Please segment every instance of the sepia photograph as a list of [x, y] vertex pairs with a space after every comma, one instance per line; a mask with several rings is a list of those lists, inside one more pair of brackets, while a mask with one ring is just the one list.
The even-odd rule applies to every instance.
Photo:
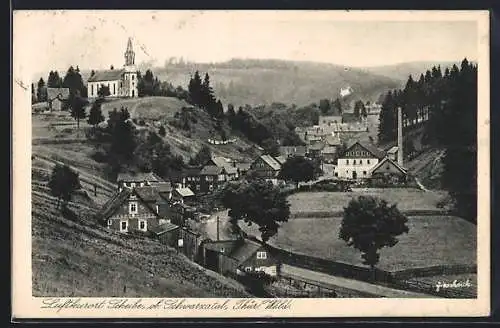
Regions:
[[[441, 315], [451, 314], [454, 305], [461, 304], [462, 313], [489, 313], [489, 290], [489, 53], [488, 11], [441, 12], [229, 11], [196, 11], [46, 10], [13, 12], [14, 157], [14, 257], [15, 285], [43, 316], [97, 310], [115, 311], [114, 315], [128, 316], [126, 310], [144, 312], [140, 315], [172, 316], [179, 311], [223, 311], [238, 316], [269, 314], [277, 316], [312, 315], [324, 301], [323, 315], [358, 313], [349, 300], [364, 299], [359, 308], [388, 304], [382, 315], [412, 299]], [[417, 303], [407, 303], [401, 314], [418, 308]], [[351, 304], [349, 310], [339, 314], [341, 304]], [[18, 298], [19, 311], [27, 302]]]

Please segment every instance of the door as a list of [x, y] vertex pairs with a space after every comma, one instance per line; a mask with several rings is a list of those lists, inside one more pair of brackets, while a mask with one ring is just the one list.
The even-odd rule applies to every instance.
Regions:
[[357, 179], [357, 172], [355, 171], [352, 172], [352, 177], [353, 179]]
[[132, 97], [135, 97], [135, 90], [132, 90]]

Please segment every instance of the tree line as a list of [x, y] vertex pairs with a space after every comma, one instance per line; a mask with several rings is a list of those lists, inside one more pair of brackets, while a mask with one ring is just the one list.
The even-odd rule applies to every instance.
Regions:
[[404, 89], [389, 91], [385, 97], [380, 115], [379, 142], [390, 141], [396, 139], [396, 108], [401, 105], [407, 124], [415, 124], [418, 118], [426, 118], [422, 141], [429, 145], [445, 149], [445, 153], [442, 162], [444, 169], [440, 179], [442, 185], [452, 196], [457, 214], [471, 221], [476, 223], [477, 199], [477, 107], [477, 65], [469, 62], [466, 58], [461, 62], [460, 67], [454, 65], [450, 68], [446, 68], [443, 75], [439, 66], [429, 70], [416, 81], [410, 76]]

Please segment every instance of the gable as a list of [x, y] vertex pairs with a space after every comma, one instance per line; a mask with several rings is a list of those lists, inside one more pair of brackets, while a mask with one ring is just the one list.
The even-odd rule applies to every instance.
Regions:
[[372, 174], [406, 174], [406, 170], [405, 170], [398, 165], [398, 164], [391, 160], [387, 158], [386, 158], [381, 162], [372, 170]]
[[349, 148], [344, 152], [343, 157], [348, 158], [370, 158], [375, 157], [370, 151], [362, 146], [358, 143], [355, 143], [354, 145]]

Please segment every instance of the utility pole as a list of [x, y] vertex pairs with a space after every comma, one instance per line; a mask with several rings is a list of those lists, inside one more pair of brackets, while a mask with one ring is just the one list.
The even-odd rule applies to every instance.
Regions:
[[217, 241], [219, 241], [219, 224], [220, 220], [219, 216], [217, 216]]

